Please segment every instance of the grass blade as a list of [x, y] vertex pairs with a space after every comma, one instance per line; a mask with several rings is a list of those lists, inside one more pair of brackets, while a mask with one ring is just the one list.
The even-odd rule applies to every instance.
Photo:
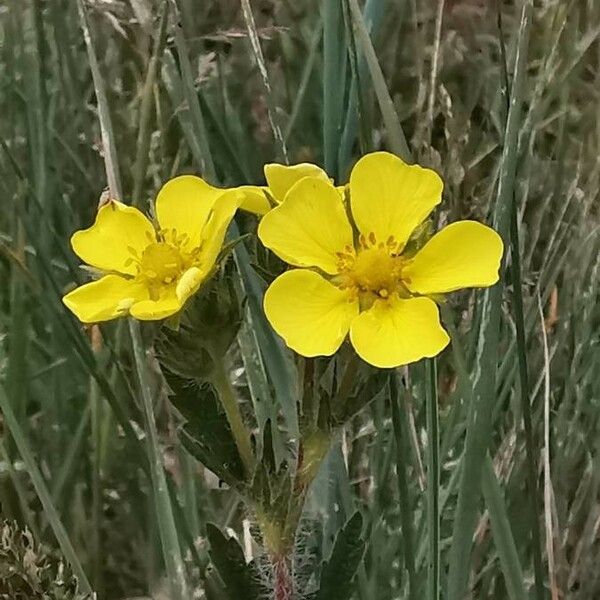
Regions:
[[[515, 196], [513, 191], [513, 205], [511, 213], [510, 234], [511, 261], [510, 272], [513, 295], [514, 316], [515, 320], [517, 353], [520, 382], [520, 390], [527, 460], [527, 476], [528, 496], [530, 503], [530, 520], [536, 595], [537, 600], [543, 600], [545, 595], [543, 580], [541, 548], [541, 539], [539, 526], [538, 511], [540, 504], [537, 477], [538, 470], [535, 449], [531, 412], [526, 338], [522, 286], [519, 225]], [[506, 109], [508, 114], [510, 107], [509, 99], [510, 91], [510, 84], [508, 76], [508, 65], [503, 35], [502, 14], [499, 2], [497, 8], [497, 14], [502, 73], [507, 104]]]
[[92, 589], [74, 548], [62, 523], [52, 500], [50, 492], [37, 465], [32, 451], [25, 435], [15, 416], [8, 398], [3, 387], [0, 384], [0, 405], [4, 418], [19, 452], [25, 464], [43, 508], [62, 551], [78, 579], [82, 589], [85, 593], [92, 594]]
[[148, 376], [147, 358], [141, 335], [139, 323], [130, 318], [129, 327], [133, 349], [138, 382], [140, 387], [145, 430], [147, 437], [147, 444], [156, 510], [164, 559], [170, 586], [175, 600], [185, 600], [189, 598], [184, 566], [171, 504], [171, 499], [164, 471], [162, 455], [159, 443], [153, 410], [153, 392]]
[[390, 379], [390, 401], [392, 412], [392, 420], [396, 449], [396, 457], [397, 481], [400, 503], [400, 509], [404, 563], [408, 576], [408, 600], [417, 600], [417, 591], [415, 562], [413, 522], [407, 478], [407, 468], [408, 462], [405, 450], [406, 445], [404, 440], [407, 436], [406, 427], [403, 426], [400, 414], [399, 404], [401, 400], [399, 389], [398, 374], [393, 374]]
[[357, 0], [349, 0], [352, 16], [357, 32], [358, 39], [362, 47], [372, 80], [374, 89], [380, 108], [388, 138], [388, 143], [391, 150], [405, 161], [410, 162], [410, 151], [393, 102], [388, 90], [383, 72], [379, 63], [366, 25]]
[[323, 133], [324, 166], [327, 172], [336, 180], [339, 176], [337, 169], [337, 154], [341, 129], [341, 119], [345, 85], [345, 74], [346, 68], [343, 38], [343, 28], [342, 5], [339, 0], [326, 0], [323, 4]]
[[426, 361], [426, 376], [425, 380], [426, 392], [427, 450], [427, 512], [429, 545], [427, 597], [431, 600], [438, 600], [439, 596], [440, 568], [440, 549], [439, 545], [440, 531], [439, 496], [440, 482], [439, 449], [439, 427], [437, 381], [437, 368], [435, 358]]
[[279, 123], [275, 101], [260, 43], [260, 39], [257, 30], [249, 0], [241, 0], [243, 15], [246, 25], [252, 49], [262, 80], [265, 91], [268, 119], [271, 128], [282, 159], [284, 163], [288, 164], [288, 154], [286, 144]]
[[[473, 397], [469, 410], [465, 453], [463, 461], [458, 500], [453, 530], [448, 581], [448, 600], [464, 600], [467, 590], [471, 562], [466, 560], [470, 553], [481, 491], [480, 485], [481, 473], [492, 430], [491, 414], [495, 402], [496, 376], [502, 295], [502, 287], [500, 283], [484, 291], [481, 311], [482, 317], [476, 356], [473, 389]], [[504, 240], [508, 239], [517, 165], [518, 132], [520, 127], [532, 10], [532, 0], [526, 0], [523, 6], [519, 30], [514, 79], [511, 96], [510, 110], [508, 114], [497, 196], [494, 211], [494, 226]]]
[[117, 157], [115, 138], [109, 112], [105, 84], [101, 74], [97, 55], [91, 37], [89, 18], [84, 0], [78, 0], [78, 9], [94, 85], [97, 100], [100, 126], [108, 186], [112, 199], [123, 200], [119, 167]]
[[149, 62], [146, 77], [143, 88], [139, 114], [139, 121], [136, 158], [134, 167], [132, 205], [138, 207], [140, 206], [143, 185], [146, 174], [151, 133], [150, 125], [154, 96], [154, 87], [156, 82], [159, 65], [164, 49], [166, 38], [166, 29], [168, 18], [168, 3], [164, 1], [161, 10], [158, 30], [154, 42], [153, 52]]
[[527, 600], [528, 596], [524, 586], [525, 578], [521, 567], [517, 550], [506, 511], [503, 495], [489, 455], [486, 455], [482, 476], [482, 489], [489, 514], [494, 542], [500, 559], [510, 600]]

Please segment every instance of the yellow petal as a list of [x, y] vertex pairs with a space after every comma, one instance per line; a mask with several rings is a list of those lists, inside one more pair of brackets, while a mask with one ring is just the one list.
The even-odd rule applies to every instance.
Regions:
[[164, 319], [173, 315], [180, 311], [182, 307], [181, 302], [175, 293], [170, 293], [157, 300], [144, 300], [133, 305], [130, 310], [131, 316], [142, 321], [151, 321]]
[[170, 180], [162, 187], [157, 196], [156, 203], [156, 215], [161, 229], [170, 232], [174, 230], [177, 236], [186, 236], [183, 246], [185, 250], [190, 251], [199, 246], [202, 232], [210, 212], [218, 198], [223, 194], [225, 190], [213, 187], [200, 178], [192, 175], [183, 175]]
[[361, 358], [372, 365], [382, 368], [392, 368], [411, 363], [426, 357], [434, 357], [445, 348], [450, 339], [440, 323], [437, 305], [430, 299], [425, 297], [406, 299], [400, 299], [396, 294], [385, 300], [377, 300], [370, 309], [360, 314], [352, 323], [350, 333], [351, 342]]
[[398, 243], [404, 244], [418, 225], [424, 221], [436, 205], [440, 203], [443, 186], [442, 180], [434, 171], [415, 165], [408, 165], [396, 156], [386, 152], [375, 152], [362, 157], [353, 168], [350, 178], [350, 200], [353, 217], [360, 232], [368, 238], [372, 232], [378, 242], [386, 242], [392, 235]]
[[426, 294], [444, 293], [468, 287], [486, 287], [498, 282], [498, 272], [503, 251], [502, 239], [493, 229], [474, 221], [460, 221], [449, 225], [433, 236], [417, 254], [408, 266], [403, 269], [403, 276], [407, 286], [413, 293]]
[[196, 267], [192, 267], [184, 272], [177, 283], [175, 292], [177, 297], [182, 305], [194, 294], [197, 292], [206, 277], [207, 273]]
[[275, 330], [285, 341], [287, 345], [301, 355], [309, 357], [323, 355], [331, 355], [337, 351], [347, 334], [351, 323], [359, 312], [358, 301], [347, 292], [336, 287], [315, 272], [307, 270], [291, 270], [278, 277], [265, 292], [264, 307], [267, 318]]
[[237, 190], [234, 189], [223, 192], [218, 198], [210, 214], [207, 222], [201, 233], [201, 243], [196, 265], [206, 275], [211, 271], [222, 248], [227, 230], [240, 204], [241, 198]]
[[262, 216], [268, 212], [272, 207], [265, 193], [268, 188], [261, 186], [255, 186], [248, 185], [235, 188], [240, 194], [241, 200], [240, 209]]
[[90, 228], [75, 232], [71, 239], [71, 244], [76, 254], [86, 263], [104, 271], [114, 271], [124, 274], [134, 275], [137, 271], [136, 264], [133, 260], [135, 256], [140, 257], [147, 246], [155, 241], [155, 233], [151, 222], [137, 209], [113, 200], [103, 205], [98, 211], [95, 222]]
[[204, 280], [206, 274], [196, 267], [192, 267], [184, 272], [178, 281], [175, 287], [172, 286], [163, 290], [159, 298], [154, 300], [147, 299], [133, 305], [130, 310], [131, 316], [143, 321], [160, 320], [169, 317], [180, 311], [191, 296], [196, 293]]
[[293, 186], [296, 183], [305, 177], [313, 177], [326, 182], [331, 182], [328, 176], [319, 166], [309, 163], [302, 163], [290, 166], [274, 163], [264, 165], [264, 171], [270, 193], [276, 201], [280, 203], [284, 200], [287, 193]]
[[97, 281], [82, 285], [63, 297], [63, 302], [77, 317], [81, 321], [85, 323], [95, 323], [109, 320], [126, 315], [133, 304], [143, 300], [149, 296], [145, 287], [136, 281], [119, 276], [110, 274], [103, 277]]
[[258, 234], [263, 244], [274, 251], [281, 258], [292, 265], [304, 267], [315, 266], [330, 274], [338, 273], [338, 258], [336, 254], [353, 245], [353, 233], [341, 197], [334, 187], [329, 183], [313, 177], [306, 177], [295, 184], [288, 193], [284, 202], [264, 216], [259, 225]]

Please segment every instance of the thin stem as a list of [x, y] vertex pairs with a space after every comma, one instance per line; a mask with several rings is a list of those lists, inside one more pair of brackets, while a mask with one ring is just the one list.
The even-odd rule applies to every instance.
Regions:
[[102, 540], [101, 536], [102, 526], [102, 480], [100, 462], [101, 446], [100, 416], [102, 399], [96, 382], [90, 376], [90, 392], [92, 435], [92, 530], [91, 543], [93, 550], [92, 567], [92, 573], [95, 591], [103, 597], [103, 581]]
[[139, 117], [139, 125], [137, 143], [137, 151], [134, 169], [134, 183], [132, 197], [132, 206], [140, 206], [143, 186], [146, 172], [151, 134], [150, 121], [152, 116], [153, 102], [153, 93], [161, 57], [163, 53], [164, 47], [168, 10], [168, 3], [164, 2], [161, 9], [158, 30], [154, 41], [152, 57], [150, 59], [142, 94]]
[[274, 600], [292, 600], [294, 592], [293, 579], [290, 570], [288, 559], [285, 557], [276, 557], [273, 562], [274, 578]]
[[429, 359], [426, 364], [426, 414], [428, 438], [427, 453], [427, 508], [429, 549], [428, 572], [428, 591], [430, 600], [438, 600], [439, 596], [440, 561], [439, 536], [440, 521], [439, 514], [439, 485], [440, 481], [439, 464], [439, 423], [437, 399], [437, 368], [435, 359]]
[[286, 144], [279, 123], [274, 96], [261, 47], [258, 33], [249, 0], [241, 0], [243, 16], [246, 23], [249, 38], [255, 58], [263, 83], [267, 105], [267, 114], [274, 138], [284, 163], [288, 164], [288, 156]]
[[390, 378], [391, 403], [393, 428], [396, 446], [396, 458], [397, 478], [400, 506], [400, 513], [404, 550], [403, 554], [405, 566], [408, 576], [408, 600], [416, 600], [417, 596], [416, 584], [415, 557], [413, 541], [413, 528], [408, 485], [407, 480], [407, 458], [405, 452], [405, 446], [403, 437], [406, 430], [402, 424], [399, 407], [400, 397], [397, 380], [398, 375], [394, 373]]
[[433, 116], [435, 101], [437, 81], [439, 56], [440, 50], [441, 33], [444, 11], [445, 0], [438, 0], [438, 7], [436, 15], [435, 28], [435, 33], [430, 80], [430, 85], [427, 114], [427, 126], [429, 129], [429, 135], [431, 138], [431, 132], [433, 128]]
[[217, 359], [215, 362], [216, 367], [213, 375], [212, 382], [216, 389], [225, 412], [240, 455], [248, 475], [252, 474], [254, 467], [254, 456], [251, 444], [248, 430], [244, 424], [238, 402], [222, 360]]
[[158, 521], [162, 550], [172, 594], [175, 600], [187, 600], [189, 597], [184, 568], [170, 496], [164, 471], [161, 449], [160, 448], [153, 409], [153, 395], [147, 369], [147, 358], [138, 322], [132, 319], [129, 323], [136, 368], [142, 397], [142, 411], [147, 439], [147, 448], [150, 465], [150, 470]]

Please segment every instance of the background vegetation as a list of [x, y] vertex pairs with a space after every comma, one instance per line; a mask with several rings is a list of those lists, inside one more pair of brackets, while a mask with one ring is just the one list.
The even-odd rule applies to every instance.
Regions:
[[[420, 364], [391, 375], [386, 388], [344, 428], [314, 484], [302, 527], [298, 560], [316, 561], [329, 556], [336, 532], [358, 508], [363, 516], [366, 551], [352, 589], [355, 599], [434, 598], [439, 551], [443, 598], [567, 598], [589, 600], [600, 597], [600, 372], [599, 243], [600, 108], [600, 4], [595, 0], [393, 0], [254, 1], [52, 0], [5, 0], [0, 6], [0, 380], [0, 498], [2, 518], [16, 522], [45, 544], [47, 575], [29, 580], [27, 596], [3, 570], [3, 564], [22, 562], [24, 539], [6, 524], [0, 539], [0, 598], [80, 598], [93, 587], [99, 598], [169, 597], [160, 542], [163, 513], [149, 474], [144, 422], [131, 342], [126, 327], [82, 328], [61, 304], [61, 294], [86, 278], [68, 244], [72, 231], [89, 225], [105, 187], [146, 211], [162, 182], [180, 172], [200, 173], [218, 184], [261, 183], [264, 161], [315, 161], [342, 183], [357, 156], [372, 149], [388, 148], [439, 170], [447, 184], [439, 224], [465, 216], [496, 224], [513, 250], [500, 286], [489, 292], [454, 296], [443, 306], [444, 321], [453, 331], [453, 343], [433, 367]], [[237, 495], [191, 457], [180, 444], [174, 414], [164, 392], [155, 395], [160, 447], [176, 517], [176, 544], [182, 548], [192, 598], [224, 598], [207, 555], [207, 522], [236, 535], [249, 556], [255, 552], [246, 514]], [[246, 321], [227, 359], [235, 392], [260, 437], [269, 418], [287, 435], [295, 407], [292, 357], [281, 349], [258, 316], [260, 290], [279, 266], [258, 252], [251, 237], [230, 276], [245, 302]], [[76, 596], [70, 574], [56, 584], [54, 551], [59, 549], [80, 579], [80, 596]], [[433, 450], [435, 416], [432, 393], [439, 407], [439, 457]], [[252, 233], [255, 220], [240, 214], [237, 228]], [[154, 361], [149, 376], [155, 392], [161, 380]], [[329, 377], [328, 361], [316, 361], [317, 372]]]

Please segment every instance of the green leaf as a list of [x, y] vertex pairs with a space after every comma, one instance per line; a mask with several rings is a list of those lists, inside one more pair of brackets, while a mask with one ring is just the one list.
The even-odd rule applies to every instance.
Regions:
[[259, 572], [254, 562], [246, 563], [242, 549], [234, 538], [226, 538], [217, 526], [207, 523], [207, 536], [210, 546], [209, 554], [213, 563], [225, 585], [230, 600], [257, 600], [265, 597], [265, 587], [261, 582]]
[[363, 518], [358, 510], [343, 527], [338, 534], [334, 544], [330, 558], [324, 565], [321, 575], [320, 588], [314, 600], [348, 600], [351, 596], [353, 590], [352, 581], [361, 562], [365, 551], [365, 542], [362, 536]]
[[244, 480], [244, 467], [228, 422], [214, 389], [208, 385], [200, 385], [194, 381], [181, 378], [167, 371], [165, 377], [171, 389], [170, 400], [186, 421], [181, 430], [181, 439], [183, 444], [192, 455], [224, 481], [234, 487], [240, 487]]

